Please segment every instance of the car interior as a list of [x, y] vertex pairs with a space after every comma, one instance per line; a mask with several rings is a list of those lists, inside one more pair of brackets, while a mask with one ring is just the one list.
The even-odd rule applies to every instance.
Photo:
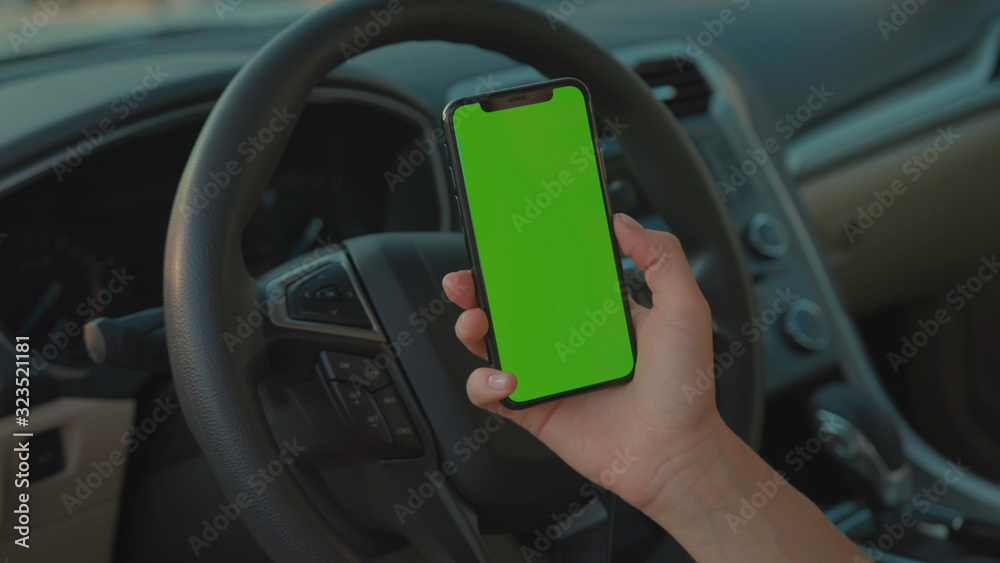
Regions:
[[[4, 447], [0, 465], [0, 554], [5, 562], [345, 561], [449, 561], [648, 562], [693, 560], [656, 522], [574, 471], [523, 429], [470, 404], [464, 380], [483, 364], [454, 337], [458, 308], [441, 290], [443, 274], [470, 266], [441, 117], [449, 101], [562, 77], [578, 78], [591, 89], [611, 208], [679, 238], [712, 310], [716, 399], [725, 423], [806, 496], [873, 561], [1000, 562], [1000, 2], [911, 0], [310, 0], [0, 0], [0, 425]], [[627, 257], [623, 262], [629, 292], [639, 304], [651, 304], [643, 274]], [[537, 291], [559, 291], [560, 280], [538, 279]]]

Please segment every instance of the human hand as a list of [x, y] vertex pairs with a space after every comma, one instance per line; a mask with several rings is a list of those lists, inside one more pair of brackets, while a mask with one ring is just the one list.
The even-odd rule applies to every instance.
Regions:
[[[676, 237], [669, 233], [646, 230], [630, 217], [619, 214], [612, 221], [621, 250], [645, 271], [654, 304], [650, 310], [629, 299], [637, 340], [638, 355], [634, 379], [628, 384], [570, 397], [522, 410], [509, 410], [497, 402], [511, 394], [517, 386], [516, 375], [489, 368], [478, 368], [469, 377], [466, 390], [473, 404], [508, 417], [537, 437], [578, 472], [595, 482], [623, 455], [632, 463], [606, 487], [640, 510], [650, 505], [676, 475], [703, 467], [720, 435], [728, 432], [716, 408], [713, 388], [689, 399], [684, 386], [694, 387], [699, 371], [712, 373], [712, 337], [710, 309], [698, 286]], [[487, 315], [478, 306], [475, 287], [469, 270], [447, 274], [442, 283], [449, 298], [464, 309], [456, 325], [456, 334], [469, 350], [486, 359]]]

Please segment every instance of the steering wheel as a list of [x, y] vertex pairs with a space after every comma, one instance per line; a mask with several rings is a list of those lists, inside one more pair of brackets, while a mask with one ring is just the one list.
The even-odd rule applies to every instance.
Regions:
[[[171, 364], [185, 418], [229, 499], [265, 551], [276, 561], [353, 561], [408, 541], [433, 561], [490, 561], [481, 534], [491, 531], [530, 532], [552, 523], [550, 516], [579, 501], [586, 482], [525, 431], [471, 405], [465, 395], [465, 377], [482, 362], [462, 348], [452, 332], [459, 309], [442, 298], [440, 281], [445, 273], [469, 266], [460, 233], [385, 233], [352, 239], [301, 256], [256, 280], [246, 271], [240, 239], [314, 86], [332, 69], [360, 51], [411, 40], [439, 40], [476, 45], [533, 66], [549, 77], [572, 76], [589, 85], [598, 112], [626, 124], [620, 139], [644, 194], [684, 244], [714, 314], [716, 349], [726, 349], [757, 311], [753, 287], [736, 232], [701, 158], [679, 123], [636, 74], [591, 40], [531, 8], [499, 0], [390, 0], [343, 0], [324, 6], [286, 29], [260, 50], [232, 80], [207, 119], [184, 171], [171, 215], [165, 261], [165, 317]], [[753, 446], [759, 440], [763, 412], [762, 351], [758, 341], [717, 376], [717, 403], [727, 424]], [[252, 136], [263, 146], [250, 160], [238, 147]]]

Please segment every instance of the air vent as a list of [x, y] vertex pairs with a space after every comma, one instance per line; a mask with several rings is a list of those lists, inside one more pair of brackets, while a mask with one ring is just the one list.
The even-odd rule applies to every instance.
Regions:
[[711, 91], [698, 69], [690, 60], [681, 58], [672, 58], [643, 62], [636, 67], [635, 71], [648, 83], [656, 97], [662, 100], [678, 118], [685, 116], [703, 113], [707, 111]]

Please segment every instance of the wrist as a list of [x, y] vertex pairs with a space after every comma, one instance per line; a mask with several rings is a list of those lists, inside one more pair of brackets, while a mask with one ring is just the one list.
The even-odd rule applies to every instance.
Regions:
[[644, 504], [633, 504], [665, 529], [698, 561], [766, 560], [787, 561], [863, 560], [863, 556], [858, 548], [831, 523], [816, 505], [789, 485], [784, 472], [773, 469], [719, 419], [718, 426], [700, 446], [676, 455], [661, 466], [650, 481]]
[[734, 471], [750, 469], [746, 466], [753, 463], [745, 454], [752, 451], [727, 427], [720, 417], [716, 417], [698, 442], [682, 452], [676, 452], [655, 471], [637, 508], [673, 534], [696, 523], [703, 525], [717, 520], [718, 514], [728, 509], [734, 493], [739, 487]]
[[660, 482], [658, 492], [641, 510], [666, 530], [698, 561], [724, 561], [745, 560], [792, 561], [865, 560], [861, 551], [831, 523], [819, 508], [789, 484], [784, 472], [773, 469], [734, 433], [723, 425], [712, 444], [664, 473], [667, 477]]

